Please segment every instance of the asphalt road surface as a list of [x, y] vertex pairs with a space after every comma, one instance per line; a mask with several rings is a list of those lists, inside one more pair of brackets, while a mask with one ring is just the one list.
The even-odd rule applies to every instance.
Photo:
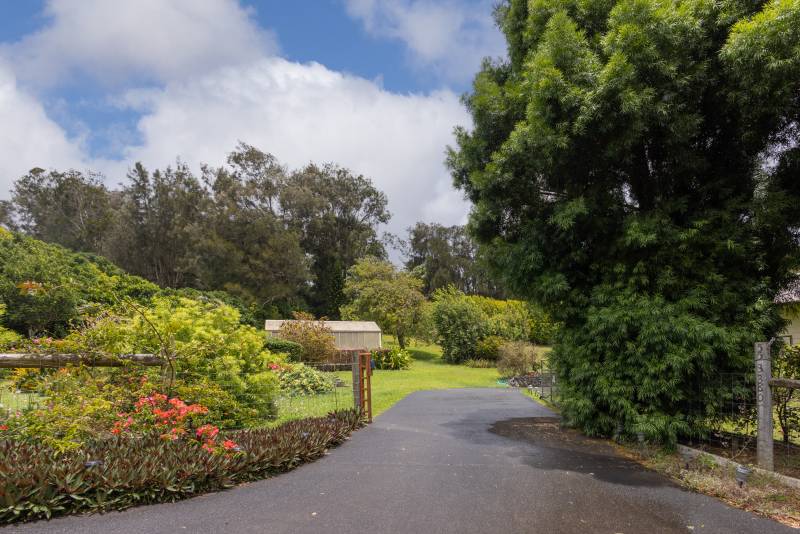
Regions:
[[606, 451], [539, 439], [532, 421], [554, 415], [513, 389], [462, 389], [413, 393], [323, 459], [278, 477], [171, 504], [145, 506], [103, 515], [69, 517], [9, 527], [0, 532], [105, 534], [206, 533], [371, 533], [459, 533], [678, 533], [763, 533], [794, 532], [785, 526], [730, 507], [715, 499], [682, 490], [660, 476]]

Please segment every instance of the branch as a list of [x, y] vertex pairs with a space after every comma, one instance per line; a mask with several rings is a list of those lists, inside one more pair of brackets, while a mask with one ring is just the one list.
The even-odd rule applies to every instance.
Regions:
[[69, 365], [95, 367], [121, 367], [128, 364], [133, 364], [147, 366], [161, 366], [165, 363], [163, 359], [153, 354], [125, 354], [117, 356], [88, 354], [38, 353], [0, 353], [0, 368], [61, 368]]

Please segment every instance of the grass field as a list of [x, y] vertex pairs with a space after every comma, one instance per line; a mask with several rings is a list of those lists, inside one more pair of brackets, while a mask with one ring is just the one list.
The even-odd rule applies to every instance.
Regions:
[[[416, 345], [409, 348], [413, 358], [411, 369], [399, 371], [375, 371], [372, 379], [373, 393], [373, 414], [377, 415], [385, 411], [402, 398], [415, 391], [454, 388], [479, 387], [501, 387], [496, 383], [499, 377], [496, 369], [481, 369], [449, 364], [441, 360], [441, 348], [435, 345]], [[393, 339], [384, 337], [384, 345], [390, 347], [394, 344]]]
[[[454, 388], [477, 387], [500, 387], [497, 382], [499, 377], [496, 369], [479, 369], [445, 363], [441, 358], [441, 348], [436, 345], [417, 344], [409, 348], [413, 359], [411, 366], [406, 370], [374, 370], [372, 380], [373, 415], [376, 416], [385, 411], [408, 394], [415, 391]], [[285, 397], [278, 400], [278, 418], [271, 425], [298, 418], [326, 415], [330, 410], [352, 407], [351, 372], [336, 373], [347, 385], [329, 394], [300, 397]], [[384, 346], [391, 347], [395, 345], [395, 341], [389, 336], [384, 336]]]

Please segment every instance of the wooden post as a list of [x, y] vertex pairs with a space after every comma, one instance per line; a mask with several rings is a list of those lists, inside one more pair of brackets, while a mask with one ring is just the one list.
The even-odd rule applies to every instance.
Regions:
[[148, 366], [161, 366], [167, 362], [155, 354], [127, 354], [115, 356], [105, 355], [52, 353], [0, 353], [0, 368], [58, 368], [72, 365], [76, 366], [101, 367], [119, 367], [129, 364]]
[[757, 447], [757, 463], [760, 468], [770, 471], [774, 471], [773, 444], [773, 415], [772, 398], [770, 385], [771, 375], [771, 342], [760, 342], [755, 344], [756, 395], [758, 422]]
[[352, 351], [352, 384], [353, 390], [354, 408], [360, 409], [362, 405], [362, 399], [361, 394], [362, 388], [360, 366], [360, 356], [359, 351]]

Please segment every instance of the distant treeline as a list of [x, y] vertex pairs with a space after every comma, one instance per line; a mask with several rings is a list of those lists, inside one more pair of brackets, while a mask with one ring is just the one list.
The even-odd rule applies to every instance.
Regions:
[[[221, 167], [202, 166], [198, 177], [184, 163], [151, 172], [137, 162], [117, 189], [108, 188], [104, 176], [86, 172], [33, 169], [14, 183], [11, 201], [0, 202], [0, 224], [9, 229], [71, 249], [103, 256], [131, 274], [138, 275], [162, 287], [225, 291], [257, 311], [254, 318], [288, 316], [291, 310], [304, 309], [318, 315], [336, 319], [344, 300], [342, 292], [347, 269], [363, 256], [387, 257], [387, 240], [379, 236], [379, 226], [390, 221], [386, 196], [367, 178], [335, 165], [310, 165], [290, 171], [269, 154], [241, 143]], [[450, 284], [468, 293], [499, 295], [501, 290], [490, 283], [478, 251], [463, 227], [419, 223], [409, 231], [408, 240], [392, 240], [401, 247], [409, 269], [418, 269], [427, 293]]]

